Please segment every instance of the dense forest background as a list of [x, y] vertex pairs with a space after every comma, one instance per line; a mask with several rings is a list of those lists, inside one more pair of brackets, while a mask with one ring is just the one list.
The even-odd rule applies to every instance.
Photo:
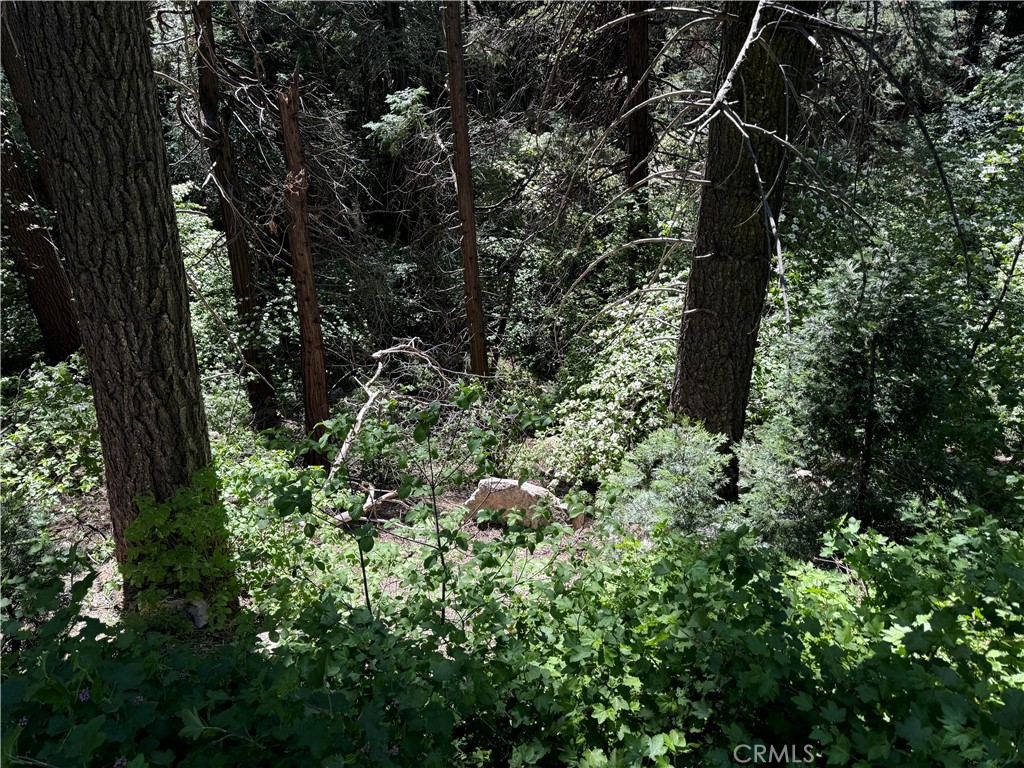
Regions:
[[1024, 762], [1024, 264], [1024, 4], [1017, 2], [487, 2], [318, 2], [36, 3], [7, 0], [2, 15], [2, 354], [3, 764], [17, 765], [727, 765], [750, 764], [1012, 766]]

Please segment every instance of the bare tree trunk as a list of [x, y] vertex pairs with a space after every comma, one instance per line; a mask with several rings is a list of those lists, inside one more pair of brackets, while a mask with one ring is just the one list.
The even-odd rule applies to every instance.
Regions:
[[237, 313], [240, 321], [240, 335], [243, 358], [246, 366], [246, 387], [254, 426], [258, 429], [266, 429], [278, 425], [275, 394], [266, 352], [257, 342], [260, 320], [252, 269], [252, 261], [234, 167], [233, 155], [226, 121], [221, 119], [218, 107], [218, 82], [216, 54], [210, 0], [201, 0], [192, 6], [197, 38], [199, 95], [202, 141], [209, 154], [213, 175], [217, 184]]
[[[631, 95], [626, 104], [629, 115], [627, 119], [627, 185], [634, 190], [632, 194], [636, 204], [635, 212], [630, 218], [628, 234], [631, 241], [650, 236], [650, 211], [648, 190], [645, 181], [649, 173], [649, 156], [652, 146], [652, 138], [649, 107], [644, 105], [651, 95], [647, 73], [650, 65], [648, 31], [648, 17], [641, 13], [649, 4], [636, 0], [631, 0], [626, 5], [627, 14], [637, 14], [629, 19], [627, 26], [626, 62], [628, 91]], [[639, 277], [647, 271], [645, 246], [636, 244], [633, 248], [633, 262], [627, 266], [628, 288], [630, 292], [636, 289]]]
[[0, 7], [0, 60], [13, 98], [18, 108], [18, 113], [30, 147], [35, 156], [43, 186], [42, 193], [45, 197], [42, 201], [47, 207], [53, 207], [53, 194], [50, 165], [43, 148], [41, 122], [23, 59], [17, 43], [11, 33], [11, 25], [8, 21], [10, 4], [4, 1]]
[[472, 374], [480, 376], [487, 376], [486, 340], [477, 246], [472, 172], [469, 140], [459, 0], [445, 0], [443, 23], [447, 49], [448, 87], [451, 105], [455, 155], [454, 168], [462, 236], [461, 247], [466, 311], [469, 336], [470, 366]]
[[[285, 184], [285, 200], [290, 220], [288, 233], [300, 326], [303, 394], [306, 431], [316, 440], [323, 435], [323, 427], [318, 425], [329, 417], [324, 351], [315, 284], [313, 279], [312, 260], [308, 231], [307, 181], [299, 124], [299, 87], [297, 72], [289, 90], [279, 92], [278, 97], [288, 175]], [[320, 452], [310, 452], [307, 456], [307, 465], [324, 465], [325, 459]]]
[[[650, 66], [648, 34], [648, 17], [641, 13], [649, 4], [632, 0], [627, 5], [627, 12], [636, 15], [628, 20], [627, 61], [627, 87], [630, 93], [636, 92], [627, 102], [627, 110], [633, 110], [627, 119], [628, 143], [628, 161], [627, 182], [630, 187], [641, 184], [647, 177], [649, 172], [648, 157], [652, 147], [652, 138], [649, 108], [643, 105], [650, 97], [649, 79], [646, 74]], [[647, 206], [646, 189], [638, 189], [634, 194], [640, 201], [641, 210], [646, 216]]]
[[[41, 120], [41, 137], [46, 155], [61, 161], [52, 163], [54, 201], [80, 320], [80, 328], [93, 387], [117, 557], [124, 564], [131, 545], [124, 532], [138, 514], [137, 497], [147, 493], [164, 502], [189, 485], [197, 471], [208, 466], [211, 459], [182, 258], [164, 146], [148, 31], [149, 6], [142, 3], [85, 2], [9, 3], [8, 21], [24, 61]], [[126, 589], [126, 604], [134, 602]]]
[[964, 57], [964, 61], [972, 65], [976, 65], [980, 63], [985, 33], [996, 9], [991, 2], [984, 1], [982, 2], [973, 2], [974, 12], [970, 29], [966, 41]]
[[405, 24], [402, 11], [402, 2], [398, 0], [392, 1], [383, 3], [383, 23], [387, 40], [387, 44], [389, 59], [389, 69], [391, 76], [391, 86], [394, 91], [406, 89], [406, 73], [403, 46], [404, 48]]
[[15, 268], [26, 280], [28, 302], [37, 319], [42, 336], [46, 360], [51, 364], [63, 361], [81, 347], [77, 316], [70, 285], [52, 238], [38, 212], [21, 155], [13, 139], [4, 126], [1, 164], [2, 218], [5, 241], [13, 258]]
[[[797, 111], [795, 103], [810, 56], [810, 45], [801, 32], [778, 25], [785, 12], [760, 3], [731, 2], [725, 8], [739, 20], [724, 22], [718, 80], [719, 90], [733, 71], [731, 90], [720, 102], [731, 105], [734, 117], [760, 129], [742, 132], [721, 112], [711, 122], [693, 262], [689, 275], [670, 407], [724, 437], [723, 450], [731, 452], [731, 446], [743, 436], [758, 331], [775, 249], [774, 224], [782, 198], [789, 153], [771, 134], [792, 138]], [[738, 465], [732, 456], [721, 496], [733, 499], [737, 494]], [[762, 28], [759, 40], [744, 46], [758, 17]]]
[[870, 480], [872, 468], [874, 445], [874, 436], [877, 419], [876, 395], [875, 391], [876, 365], [876, 338], [872, 336], [869, 343], [869, 360], [867, 390], [867, 413], [865, 420], [857, 494], [857, 515], [866, 526], [875, 522], [867, 516], [866, 511], [870, 493]]

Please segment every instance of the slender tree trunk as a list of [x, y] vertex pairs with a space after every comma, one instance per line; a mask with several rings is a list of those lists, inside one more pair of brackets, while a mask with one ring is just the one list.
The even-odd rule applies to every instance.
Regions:
[[5, 242], [8, 246], [16, 269], [26, 280], [28, 302], [39, 324], [47, 362], [53, 364], [62, 361], [78, 350], [81, 345], [76, 311], [70, 285], [51, 235], [39, 215], [20, 153], [13, 138], [4, 127], [1, 165], [2, 217]]
[[137, 2], [10, 2], [8, 15], [41, 117], [41, 137], [46, 156], [61, 161], [52, 163], [54, 201], [80, 320], [80, 328], [93, 387], [117, 557], [124, 564], [130, 545], [124, 533], [138, 513], [137, 496], [150, 493], [163, 502], [188, 485], [197, 471], [208, 466], [211, 459], [182, 258], [168, 172], [147, 27], [150, 7]]
[[864, 434], [862, 447], [860, 468], [858, 480], [857, 501], [858, 516], [864, 525], [871, 525], [874, 521], [868, 518], [866, 513], [869, 496], [874, 447], [874, 437], [877, 415], [875, 386], [876, 350], [876, 339], [872, 337], [869, 343], [869, 357], [867, 391], [867, 413], [865, 417]]
[[9, 3], [4, 1], [0, 6], [0, 60], [13, 98], [18, 108], [18, 113], [30, 147], [35, 156], [43, 187], [41, 191], [45, 199], [39, 200], [49, 208], [53, 207], [53, 194], [50, 165], [43, 148], [41, 119], [32, 92], [28, 74], [18, 44], [11, 32], [12, 25], [8, 23]]
[[[627, 102], [627, 110], [632, 111], [627, 119], [628, 139], [628, 161], [627, 182], [630, 187], [641, 184], [649, 174], [648, 157], [652, 147], [652, 137], [649, 108], [643, 105], [650, 97], [649, 79], [646, 74], [650, 66], [648, 31], [648, 16], [641, 13], [649, 4], [632, 0], [627, 5], [627, 12], [636, 15], [629, 19], [627, 35], [627, 87], [630, 93], [636, 92]], [[640, 209], [646, 216], [647, 204], [646, 189], [638, 189], [635, 194], [640, 201]]]
[[406, 78], [404, 52], [405, 25], [400, 0], [391, 0], [383, 3], [383, 20], [389, 57], [389, 69], [391, 77], [391, 85], [394, 91], [406, 89]]
[[[299, 87], [297, 73], [288, 91], [281, 91], [278, 95], [288, 175], [285, 184], [285, 200], [289, 215], [289, 239], [300, 326], [303, 394], [306, 431], [316, 440], [323, 435], [323, 427], [318, 425], [329, 417], [324, 351], [315, 284], [313, 279], [312, 260], [308, 230], [307, 181], [299, 124]], [[319, 452], [310, 452], [307, 456], [307, 465], [323, 465], [326, 458]]]
[[[759, 41], [749, 46], [732, 79], [731, 89], [724, 99], [740, 120], [761, 128], [743, 135], [723, 113], [711, 122], [693, 262], [688, 281], [671, 402], [672, 410], [704, 425], [710, 432], [724, 435], [723, 450], [728, 451], [743, 435], [758, 330], [775, 248], [772, 229], [782, 198], [788, 157], [785, 147], [764, 132], [792, 138], [797, 112], [793, 94], [799, 92], [811, 49], [803, 34], [777, 25], [783, 11], [755, 3], [731, 2], [725, 8], [739, 20], [724, 22], [718, 80], [720, 89], [743, 49], [758, 10], [763, 29]], [[733, 456], [721, 495], [729, 499], [737, 494], [738, 466]]]
[[980, 63], [985, 33], [990, 22], [995, 8], [991, 2], [984, 1], [971, 3], [974, 7], [974, 14], [965, 47], [964, 61], [975, 66]]
[[[649, 80], [647, 73], [650, 65], [647, 15], [640, 13], [649, 5], [639, 0], [632, 0], [626, 4], [626, 12], [633, 15], [627, 23], [627, 89], [630, 94], [626, 106], [629, 115], [627, 119], [627, 185], [633, 189], [633, 198], [636, 202], [635, 213], [631, 216], [628, 234], [631, 241], [650, 236], [650, 211], [648, 190], [645, 181], [649, 173], [649, 163], [648, 158], [652, 148], [652, 137], [649, 107], [643, 106], [650, 96]], [[646, 248], [641, 245], [633, 246], [634, 260], [627, 268], [628, 288], [631, 293], [637, 286], [637, 278], [647, 272]]]
[[464, 282], [465, 303], [469, 335], [470, 369], [474, 375], [487, 376], [486, 340], [477, 245], [472, 172], [469, 140], [459, 0], [445, 0], [443, 23], [447, 49], [448, 83], [454, 135], [454, 169], [461, 228], [461, 252]]
[[202, 141], [209, 155], [213, 174], [217, 184], [237, 313], [240, 321], [240, 335], [243, 358], [246, 366], [246, 387], [254, 426], [258, 429], [266, 429], [278, 425], [275, 394], [265, 350], [257, 344], [260, 316], [252, 270], [252, 260], [235, 172], [232, 149], [226, 121], [222, 119], [219, 110], [217, 63], [210, 1], [201, 0], [192, 6], [197, 37], [199, 96]]

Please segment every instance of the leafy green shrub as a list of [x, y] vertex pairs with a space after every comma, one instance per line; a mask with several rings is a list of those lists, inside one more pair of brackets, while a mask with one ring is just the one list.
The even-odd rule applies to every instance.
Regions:
[[144, 610], [156, 609], [168, 597], [175, 600], [202, 601], [207, 605], [210, 617], [216, 623], [222, 623], [237, 599], [237, 587], [234, 582], [234, 569], [227, 532], [227, 513], [221, 498], [220, 484], [215, 469], [208, 468], [198, 472], [190, 486], [181, 488], [168, 500], [158, 503], [148, 494], [137, 499], [139, 514], [126, 528], [125, 537], [130, 546], [121, 565], [126, 593]]
[[16, 492], [31, 504], [46, 509], [58, 506], [64, 498], [81, 495], [98, 487], [102, 482], [103, 472], [101, 451], [92, 394], [84, 361], [77, 355], [53, 367], [37, 363], [20, 379], [4, 379], [4, 428], [0, 473], [5, 494]]
[[988, 394], [980, 386], [955, 309], [950, 308], [942, 284], [921, 275], [920, 264], [880, 247], [858, 264], [841, 264], [813, 291], [817, 311], [805, 321], [794, 343], [802, 352], [787, 376], [792, 396], [783, 407], [784, 417], [776, 426], [791, 430], [788, 452], [795, 457], [816, 502], [836, 516], [849, 512], [892, 534], [899, 529], [899, 509], [912, 498], [959, 493], [978, 502], [989, 494], [992, 459], [1005, 446], [1002, 430]]
[[29, 307], [24, 278], [16, 273], [7, 253], [0, 261], [0, 282], [4, 299], [0, 307], [0, 347], [3, 351], [2, 370], [3, 375], [14, 374], [30, 365], [34, 355], [42, 351], [42, 337], [37, 321]]
[[626, 452], [651, 432], [668, 422], [667, 398], [674, 369], [677, 327], [682, 308], [682, 278], [677, 276], [658, 283], [635, 304], [620, 303], [607, 310], [608, 324], [593, 332], [578, 354], [575, 365], [567, 364], [567, 379], [562, 387], [568, 395], [557, 405], [553, 414], [555, 425], [544, 436], [550, 475], [562, 482], [599, 481], [618, 467]]
[[[953, 513], [937, 507], [927, 516], [933, 525], [903, 546], [849, 524], [833, 532], [824, 554], [830, 570], [787, 560], [761, 547], [745, 529], [723, 531], [714, 539], [662, 535], [647, 549], [632, 543], [575, 545], [554, 531], [515, 529], [492, 543], [475, 542], [459, 565], [458, 587], [445, 598], [421, 574], [435, 567], [416, 557], [391, 560], [396, 575], [415, 587], [392, 599], [375, 599], [372, 616], [365, 606], [348, 606], [328, 589], [302, 599], [287, 633], [270, 626], [273, 648], [255, 636], [255, 621], [242, 622], [230, 642], [197, 647], [75, 618], [74, 604], [40, 631], [52, 640], [4, 660], [3, 744], [7, 761], [17, 754], [49, 763], [255, 765], [319, 765], [732, 765], [737, 746], [795, 744], [825, 764], [927, 766], [964, 760], [992, 768], [1011, 759], [1020, 736], [1024, 654], [1018, 639], [1024, 628], [1024, 539], [973, 509]], [[74, 639], [60, 629], [79, 622]], [[299, 555], [318, 559], [316, 546]]]
[[389, 111], [381, 116], [380, 121], [367, 123], [364, 127], [370, 130], [371, 136], [392, 155], [396, 155], [405, 141], [415, 132], [423, 128], [423, 113], [425, 109], [423, 102], [427, 95], [427, 88], [417, 87], [402, 90], [386, 96], [385, 100]]
[[715, 521], [711, 516], [718, 504], [716, 492], [721, 483], [722, 473], [726, 459], [717, 449], [721, 439], [698, 427], [679, 425], [655, 431], [627, 455], [618, 472], [610, 476], [601, 489], [606, 508], [616, 523], [637, 535], [648, 535], [656, 526], [665, 525], [690, 533], [707, 530]]
[[[56, 550], [46, 528], [49, 515], [26, 504], [19, 495], [9, 495], [2, 499], [3, 514], [0, 518], [0, 605], [4, 621], [16, 626], [36, 630], [46, 620], [49, 607], [64, 591], [63, 566], [75, 560], [74, 552], [68, 559], [62, 559]], [[22, 641], [5, 628], [3, 632], [2, 648], [4, 653], [14, 653], [21, 647]]]

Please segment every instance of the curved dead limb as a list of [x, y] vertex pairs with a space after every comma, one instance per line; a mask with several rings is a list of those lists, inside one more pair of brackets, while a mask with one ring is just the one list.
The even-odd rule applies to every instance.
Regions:
[[[327, 483], [333, 478], [338, 469], [346, 461], [357, 436], [373, 406], [381, 395], [381, 391], [371, 388], [383, 372], [388, 357], [401, 354], [407, 354], [425, 362], [449, 387], [453, 383], [445, 374], [457, 374], [441, 367], [428, 355], [416, 346], [418, 339], [414, 338], [407, 341], [399, 343], [389, 348], [375, 352], [371, 358], [378, 362], [372, 377], [364, 383], [357, 382], [367, 395], [367, 399], [357, 414], [356, 420], [346, 436], [338, 453], [332, 462], [327, 475]], [[385, 499], [381, 498], [375, 503], [380, 503]]]
[[612, 256], [637, 245], [654, 244], [667, 244], [674, 245], [694, 243], [691, 239], [668, 237], [653, 237], [649, 238], [641, 238], [617, 245], [607, 250], [591, 262], [565, 293], [559, 305], [556, 316], [560, 316], [564, 303], [580, 284], [602, 263]]
[[654, 15], [659, 13], [672, 12], [682, 14], [697, 14], [703, 16], [708, 16], [715, 12], [708, 8], [663, 7], [653, 7], [641, 11], [625, 14], [595, 29], [592, 34], [597, 35], [609, 30], [638, 17]]
[[331, 480], [337, 469], [345, 462], [357, 435], [361, 428], [364, 421], [380, 392], [370, 388], [383, 372], [384, 364], [383, 360], [378, 363], [375, 373], [365, 384], [360, 381], [360, 386], [367, 394], [367, 400], [358, 413], [355, 423], [348, 433], [337, 455], [332, 463], [327, 476], [327, 482]]

